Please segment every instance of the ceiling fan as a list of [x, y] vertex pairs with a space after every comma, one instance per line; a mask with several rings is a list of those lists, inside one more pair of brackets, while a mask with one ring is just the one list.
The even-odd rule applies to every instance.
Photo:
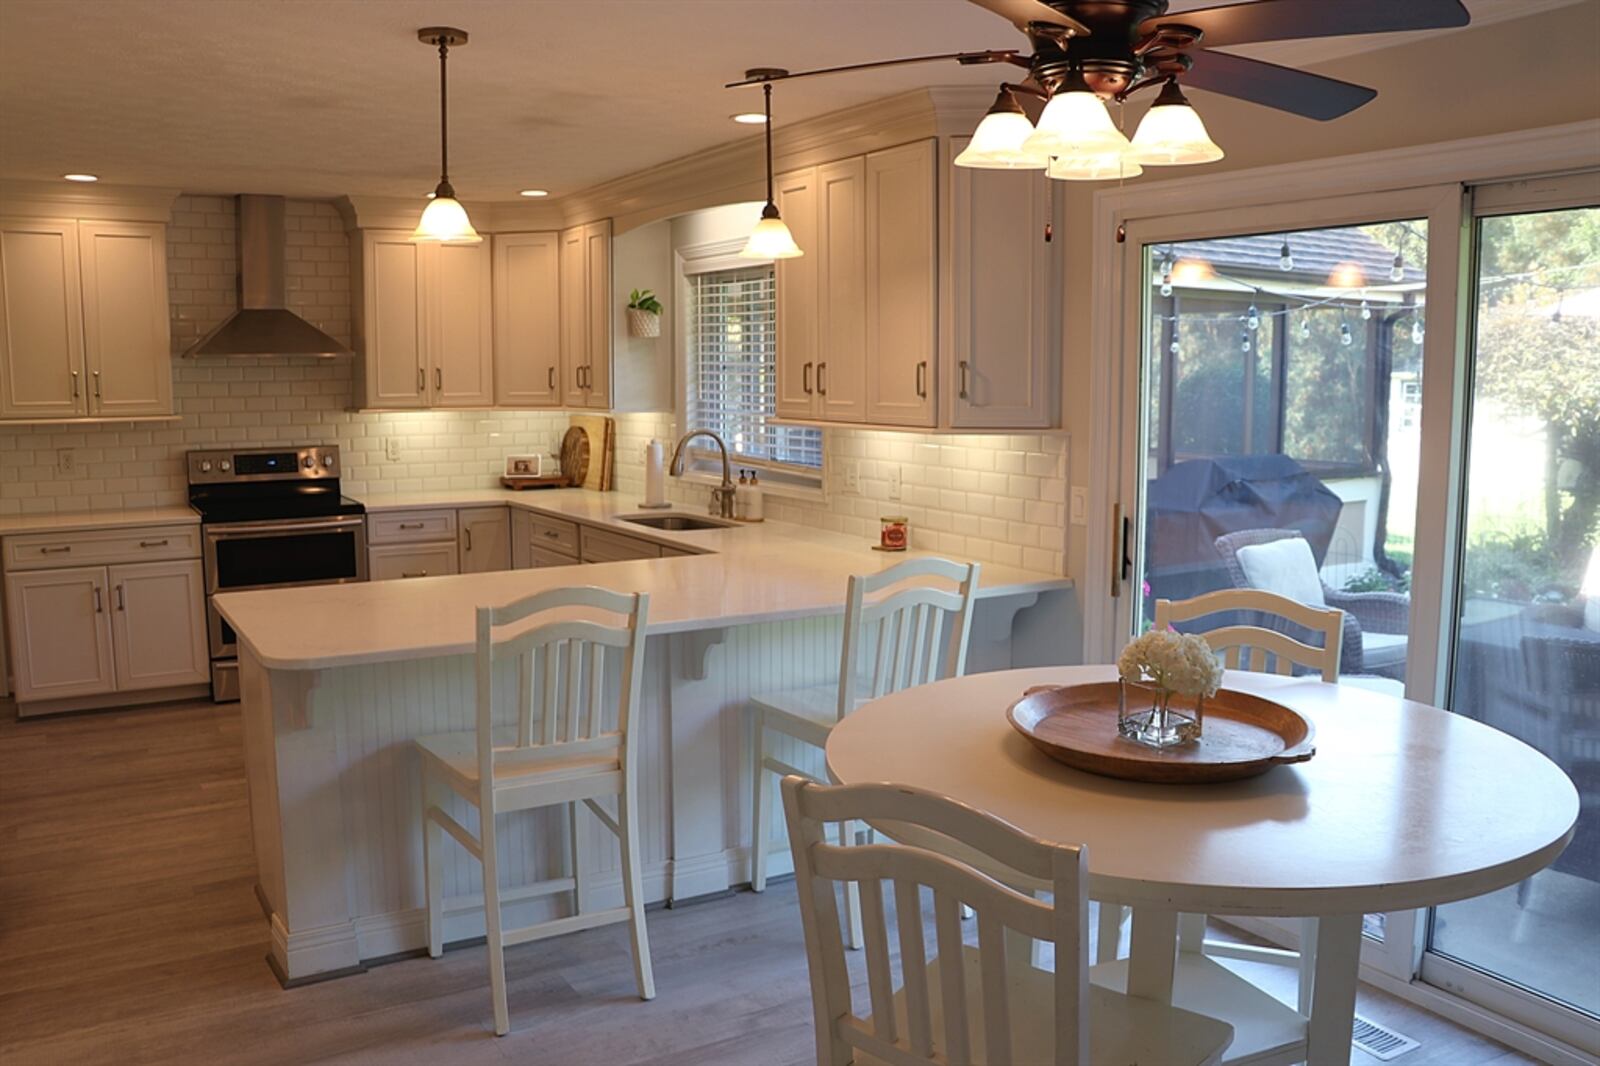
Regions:
[[[1300, 70], [1212, 49], [1271, 41], [1460, 27], [1471, 20], [1460, 0], [1252, 0], [1168, 14], [1169, 0], [968, 0], [1005, 18], [1027, 36], [1030, 48], [943, 53], [795, 72], [759, 67], [728, 87], [762, 84], [768, 92], [775, 81], [925, 62], [952, 61], [965, 65], [1008, 64], [1028, 71], [1020, 82], [1002, 84], [996, 101], [956, 164], [995, 169], [1044, 169], [1052, 178], [1094, 180], [1136, 175], [1144, 165], [1177, 165], [1209, 162], [1223, 157], [1181, 89], [1198, 88], [1318, 120], [1331, 120], [1355, 110], [1377, 96], [1373, 89]], [[1131, 141], [1115, 126], [1104, 104], [1159, 86], [1159, 92]], [[1045, 102], [1036, 125], [1022, 108], [1019, 94]]]

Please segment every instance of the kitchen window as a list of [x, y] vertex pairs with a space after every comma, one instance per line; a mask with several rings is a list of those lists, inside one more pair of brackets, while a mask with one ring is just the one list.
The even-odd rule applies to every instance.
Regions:
[[[684, 417], [686, 428], [708, 428], [725, 439], [734, 465], [760, 469], [772, 483], [819, 489], [822, 470], [822, 430], [776, 424], [776, 290], [774, 266], [769, 263], [752, 263], [727, 254], [720, 248], [699, 256], [685, 255], [682, 261], [682, 333], [686, 388]], [[701, 440], [695, 450], [696, 466], [720, 476], [720, 457]]]

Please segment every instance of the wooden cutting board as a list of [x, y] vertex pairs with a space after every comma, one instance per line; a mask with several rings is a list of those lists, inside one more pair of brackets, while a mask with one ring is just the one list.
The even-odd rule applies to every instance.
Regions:
[[562, 439], [559, 455], [560, 473], [569, 485], [582, 487], [589, 471], [590, 465], [591, 446], [587, 434], [582, 428], [570, 426]]
[[588, 440], [589, 450], [588, 470], [581, 480], [575, 479], [573, 483], [582, 487], [598, 491], [611, 491], [616, 487], [614, 478], [616, 437], [615, 422], [611, 417], [597, 415], [572, 415], [569, 422], [572, 428], [582, 430]]

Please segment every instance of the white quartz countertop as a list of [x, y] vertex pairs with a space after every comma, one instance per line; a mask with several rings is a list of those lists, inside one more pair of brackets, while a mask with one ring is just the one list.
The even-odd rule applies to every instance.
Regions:
[[[364, 496], [369, 511], [501, 505], [562, 517], [710, 554], [375, 582], [224, 593], [213, 600], [244, 643], [268, 669], [309, 670], [471, 652], [477, 606], [505, 604], [543, 590], [577, 584], [650, 594], [649, 632], [656, 635], [841, 613], [849, 575], [879, 571], [920, 552], [880, 553], [858, 538], [772, 521], [726, 529], [680, 532], [650, 530], [618, 520], [619, 515], [638, 513], [637, 501], [620, 493], [600, 493], [577, 489], [523, 491], [489, 490]], [[1070, 588], [1068, 578], [985, 563], [980, 574], [980, 597]]]
[[0, 515], [0, 536], [61, 533], [167, 524], [199, 524], [200, 516], [186, 504], [151, 508], [29, 515]]

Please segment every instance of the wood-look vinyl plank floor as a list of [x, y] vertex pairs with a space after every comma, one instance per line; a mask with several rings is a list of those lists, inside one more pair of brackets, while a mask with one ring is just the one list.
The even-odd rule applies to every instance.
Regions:
[[[648, 916], [659, 997], [648, 1004], [636, 999], [625, 927], [615, 926], [513, 948], [506, 953], [513, 1033], [493, 1037], [485, 952], [481, 944], [383, 965], [355, 977], [283, 991], [266, 968], [267, 932], [252, 889], [255, 880], [237, 707], [192, 704], [21, 722], [0, 709], [0, 1066], [180, 1063], [503, 1064], [781, 1066], [814, 1062], [805, 956], [792, 881], [677, 910], [652, 910]], [[1375, 990], [1362, 988], [1360, 1010], [1425, 1042], [1398, 1062], [1407, 1066], [1509, 1066], [1530, 1060]]]

